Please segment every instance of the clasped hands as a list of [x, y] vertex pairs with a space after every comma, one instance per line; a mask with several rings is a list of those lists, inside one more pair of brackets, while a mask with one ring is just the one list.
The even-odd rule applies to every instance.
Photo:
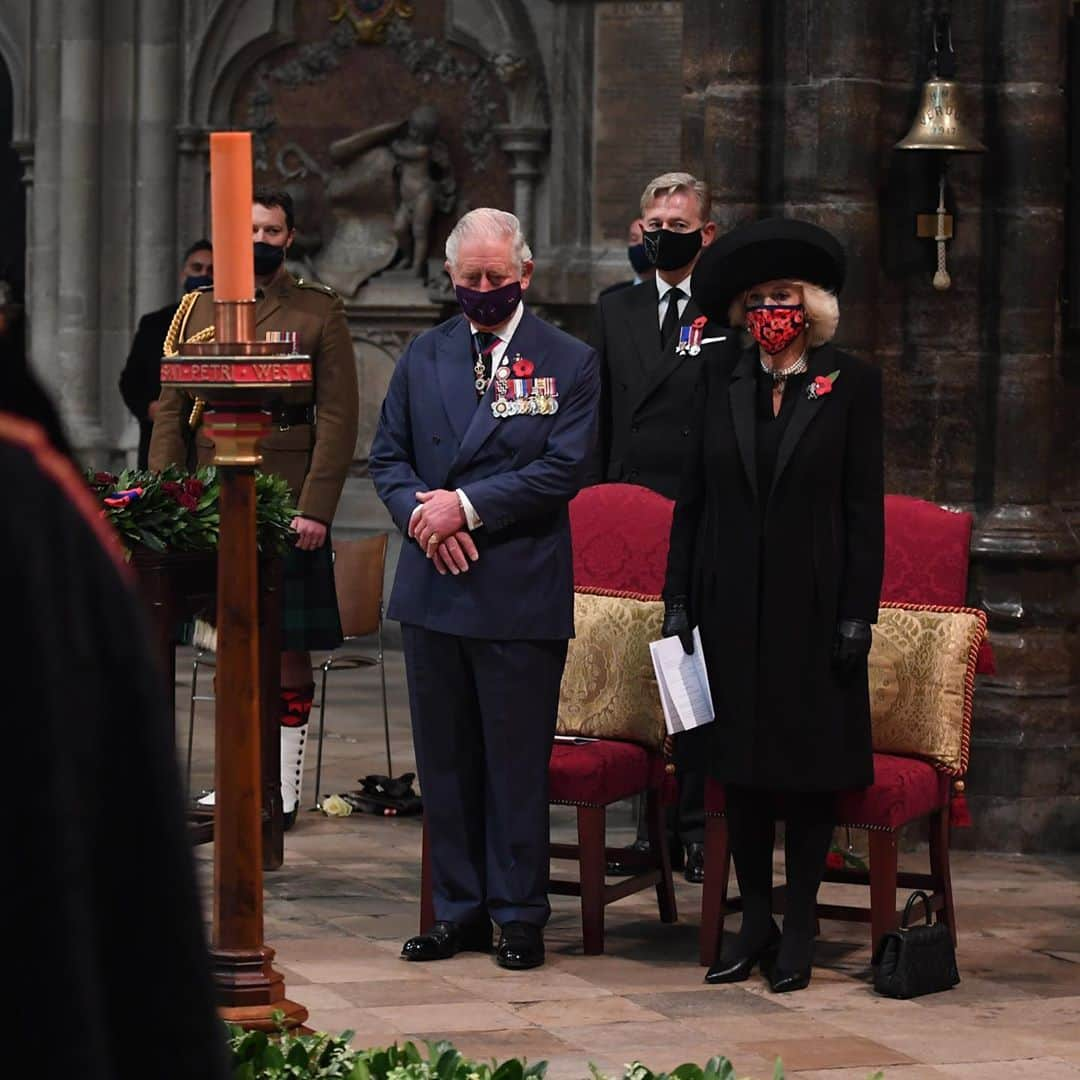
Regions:
[[419, 505], [413, 512], [409, 522], [408, 535], [417, 542], [442, 576], [449, 573], [455, 576], [468, 571], [470, 562], [478, 561], [479, 555], [476, 546], [466, 527], [465, 513], [456, 492], [443, 489], [415, 492]]

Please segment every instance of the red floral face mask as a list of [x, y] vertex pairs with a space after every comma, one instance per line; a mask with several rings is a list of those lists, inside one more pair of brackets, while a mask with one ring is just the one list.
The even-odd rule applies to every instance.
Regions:
[[793, 341], [806, 327], [806, 316], [802, 304], [796, 305], [762, 305], [746, 309], [745, 324], [747, 329], [765, 352], [771, 355], [777, 354]]

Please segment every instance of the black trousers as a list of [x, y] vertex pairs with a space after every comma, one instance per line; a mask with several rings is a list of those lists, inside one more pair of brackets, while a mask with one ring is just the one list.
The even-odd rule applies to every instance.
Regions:
[[567, 649], [567, 641], [500, 641], [459, 637], [404, 624], [402, 628], [416, 755], [430, 845], [435, 918], [462, 923], [491, 918], [498, 924], [519, 920], [543, 927], [549, 916], [549, 824], [548, 771], [556, 724], [559, 692]]

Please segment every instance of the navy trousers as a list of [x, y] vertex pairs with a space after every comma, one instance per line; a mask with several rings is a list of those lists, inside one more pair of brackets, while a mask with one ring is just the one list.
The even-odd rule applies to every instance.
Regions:
[[504, 641], [458, 637], [404, 624], [402, 628], [415, 749], [430, 845], [435, 919], [466, 923], [490, 918], [500, 925], [519, 920], [543, 927], [549, 917], [549, 815], [548, 772], [567, 646], [566, 640]]

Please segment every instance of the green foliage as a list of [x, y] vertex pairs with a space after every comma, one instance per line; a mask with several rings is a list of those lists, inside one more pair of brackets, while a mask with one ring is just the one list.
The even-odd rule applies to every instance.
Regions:
[[[130, 469], [117, 476], [108, 473], [88, 471], [86, 480], [102, 502], [104, 516], [111, 522], [129, 547], [142, 546], [155, 552], [176, 551], [200, 552], [217, 550], [220, 522], [219, 504], [220, 486], [215, 467], [204, 467], [191, 474], [173, 465], [159, 473]], [[290, 523], [296, 513], [287, 484], [280, 476], [256, 473], [256, 498], [257, 542], [260, 551], [272, 555], [284, 554], [290, 544]]]
[[[427, 1042], [425, 1057], [412, 1041], [390, 1047], [353, 1050], [349, 1045], [354, 1033], [347, 1030], [337, 1037], [321, 1032], [298, 1034], [285, 1028], [283, 1013], [273, 1015], [280, 1031], [274, 1036], [246, 1030], [234, 1025], [227, 1025], [234, 1080], [317, 1080], [324, 1077], [345, 1080], [543, 1080], [548, 1063], [542, 1061], [529, 1065], [523, 1058], [484, 1063], [467, 1060], [448, 1041]], [[738, 1080], [733, 1064], [725, 1056], [712, 1057], [703, 1067], [689, 1062], [667, 1072], [655, 1073], [636, 1060], [626, 1065], [618, 1078], [607, 1076], [590, 1063], [588, 1067], [593, 1080]], [[784, 1069], [778, 1057], [771, 1080], [784, 1080]], [[884, 1080], [880, 1071], [868, 1080]]]

